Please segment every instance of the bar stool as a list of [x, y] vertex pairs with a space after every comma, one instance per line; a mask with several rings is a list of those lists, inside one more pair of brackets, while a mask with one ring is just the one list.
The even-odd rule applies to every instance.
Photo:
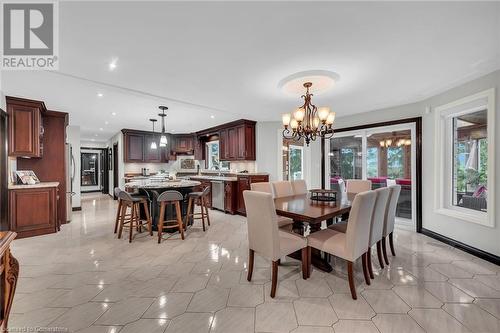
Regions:
[[[210, 193], [210, 187], [207, 186], [202, 192], [192, 192], [188, 194], [189, 201], [188, 202], [188, 207], [186, 216], [185, 221], [187, 227], [189, 218], [193, 216], [193, 220], [200, 219], [202, 220], [203, 231], [205, 231], [205, 217], [210, 227], [210, 222], [207, 203], [207, 197]], [[196, 214], [194, 211], [195, 207], [192, 207], [193, 203], [200, 205], [201, 212]], [[193, 212], [190, 212], [192, 208]]]
[[[181, 239], [184, 240], [184, 230], [181, 211], [180, 204], [183, 200], [183, 196], [180, 192], [176, 191], [165, 191], [158, 196], [157, 201], [160, 206], [160, 212], [158, 224], [158, 242], [160, 245], [162, 238], [162, 233], [164, 229], [178, 228], [181, 236]], [[175, 211], [176, 219], [165, 220], [165, 212], [167, 205], [172, 205], [175, 207]]]
[[[119, 225], [118, 238], [120, 239], [122, 234], [123, 228], [125, 224], [129, 224], [129, 243], [132, 242], [133, 231], [134, 227], [140, 232], [142, 232], [143, 221], [140, 217], [140, 206], [142, 205], [145, 211], [146, 219], [146, 223], [148, 226], [149, 232], [151, 236], [153, 235], [152, 226], [152, 222], [149, 211], [148, 202], [146, 198], [140, 197], [133, 197], [128, 193], [122, 190], [120, 190], [118, 197], [120, 201], [121, 205], [120, 212], [120, 221]], [[130, 208], [130, 212], [131, 213], [127, 214], [127, 209]]]
[[[116, 234], [118, 230], [120, 218], [121, 218], [121, 213], [122, 203], [119, 194], [122, 190], [118, 187], [115, 187], [114, 191], [114, 195], [118, 198], [118, 204], [117, 211], [114, 228], [114, 233]], [[146, 195], [138, 194], [133, 194], [131, 193], [130, 195], [135, 198], [139, 198], [143, 199], [148, 200], [148, 197]], [[130, 214], [126, 214], [125, 217], [130, 217]]]

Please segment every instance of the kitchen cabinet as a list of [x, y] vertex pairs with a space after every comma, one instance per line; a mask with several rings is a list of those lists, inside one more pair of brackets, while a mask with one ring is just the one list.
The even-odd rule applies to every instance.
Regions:
[[228, 130], [224, 128], [219, 131], [219, 159], [222, 160], [229, 160], [229, 153], [228, 134]]
[[243, 195], [243, 191], [251, 189], [251, 184], [261, 182], [269, 182], [269, 175], [237, 175], [237, 211], [239, 214], [246, 215], [246, 213]]
[[236, 213], [237, 209], [237, 188], [238, 183], [234, 181], [226, 181], [224, 185], [224, 206], [225, 212], [229, 213], [234, 215]]
[[11, 97], [6, 97], [7, 109], [9, 117], [8, 125], [9, 139], [8, 152], [9, 156], [40, 158], [43, 154], [43, 135], [44, 131], [43, 126], [42, 114], [47, 111], [44, 102]]
[[172, 150], [176, 153], [193, 153], [194, 151], [194, 136], [190, 134], [180, 134], [178, 135], [172, 135], [173, 146]]
[[195, 136], [194, 138], [193, 136], [194, 144], [194, 156], [195, 160], [204, 160], [204, 150], [205, 142], [201, 140]]
[[144, 158], [145, 156], [144, 152], [145, 144], [145, 136], [142, 134], [126, 133], [124, 137], [125, 147], [124, 152], [125, 152], [124, 156], [125, 162], [133, 163], [134, 162], [144, 162]]
[[20, 238], [39, 235], [53, 233], [57, 232], [59, 225], [57, 221], [57, 212], [58, 190], [58, 186], [27, 188], [18, 188], [21, 186], [16, 186], [16, 189], [9, 189], [9, 218], [10, 230], [16, 232]]
[[243, 160], [250, 161], [256, 159], [255, 140], [255, 123], [247, 120], [241, 120], [223, 125], [224, 127], [219, 130], [220, 152], [220, 159], [228, 161], [238, 161]]
[[[162, 162], [162, 152], [164, 150], [159, 147], [159, 141], [160, 137], [156, 135], [145, 135], [144, 138], [144, 160], [148, 162]], [[151, 145], [155, 141], [157, 145], [157, 148], [152, 150]]]
[[[171, 157], [171, 153], [169, 148], [171, 144], [171, 140], [167, 135], [167, 140], [168, 142], [167, 147], [159, 147], [160, 134], [158, 133], [153, 134], [152, 132], [124, 129], [122, 130], [124, 143], [124, 162], [129, 163], [156, 163], [167, 162]], [[151, 142], [156, 141], [157, 145], [157, 149], [151, 149]]]

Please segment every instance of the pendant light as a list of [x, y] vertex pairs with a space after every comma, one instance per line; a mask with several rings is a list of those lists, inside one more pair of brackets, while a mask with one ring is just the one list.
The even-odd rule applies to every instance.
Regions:
[[157, 119], [148, 119], [152, 122], [153, 130], [153, 141], [151, 142], [151, 146], [149, 147], [153, 150], [156, 150], [157, 148], [157, 144], [155, 138], [155, 131], [154, 127], [156, 122], [157, 122]]
[[168, 110], [168, 107], [164, 106], [159, 106], [159, 109], [163, 112], [157, 115], [160, 116], [162, 120], [162, 130], [159, 145], [161, 147], [166, 147], [168, 143], [167, 137], [165, 131], [165, 120], [164, 118], [166, 117], [165, 110]]

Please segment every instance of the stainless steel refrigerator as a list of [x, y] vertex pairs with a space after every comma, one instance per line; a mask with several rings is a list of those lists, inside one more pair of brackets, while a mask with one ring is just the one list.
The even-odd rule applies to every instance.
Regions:
[[66, 157], [65, 155], [66, 163], [66, 182], [67, 186], [66, 187], [67, 190], [66, 195], [66, 203], [67, 207], [66, 208], [67, 214], [66, 214], [68, 224], [72, 218], [72, 197], [76, 194], [73, 190], [73, 185], [75, 174], [75, 160], [74, 158], [71, 144], [66, 143]]

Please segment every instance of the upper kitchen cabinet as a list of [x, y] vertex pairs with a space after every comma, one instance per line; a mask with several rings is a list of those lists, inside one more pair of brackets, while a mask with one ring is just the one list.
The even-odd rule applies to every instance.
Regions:
[[44, 131], [43, 126], [42, 115], [47, 111], [44, 103], [40, 101], [30, 100], [12, 97], [6, 97], [7, 109], [9, 120], [9, 156], [26, 157], [31, 157], [40, 158], [43, 154], [43, 135]]
[[230, 161], [244, 160], [251, 161], [256, 159], [255, 138], [255, 122], [247, 120], [241, 120], [223, 125], [225, 127], [220, 129], [219, 136], [221, 151], [220, 159]]
[[144, 133], [134, 132], [124, 132], [124, 161], [129, 163], [140, 162], [144, 162], [145, 156], [145, 137]]
[[195, 137], [191, 134], [178, 134], [174, 135], [171, 135], [172, 139], [172, 151], [176, 153], [177, 154], [194, 154], [194, 139]]
[[[171, 150], [169, 149], [172, 144], [172, 140], [171, 135], [167, 134], [167, 140], [168, 142], [167, 147], [159, 147], [160, 134], [151, 132], [127, 129], [122, 129], [124, 144], [124, 162], [129, 163], [154, 163], [167, 162], [171, 157]], [[152, 150], [151, 145], [153, 141], [157, 141], [157, 148]]]

